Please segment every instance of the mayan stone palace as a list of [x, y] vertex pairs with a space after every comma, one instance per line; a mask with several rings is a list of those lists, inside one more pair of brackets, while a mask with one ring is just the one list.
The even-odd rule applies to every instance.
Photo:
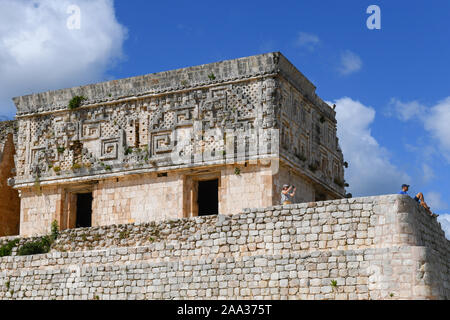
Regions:
[[12, 210], [0, 213], [9, 230], [16, 230], [19, 218], [18, 203], [20, 197], [20, 235], [27, 236], [47, 233], [53, 220], [57, 220], [60, 229], [139, 222], [215, 214], [235, 214], [248, 207], [264, 207], [280, 204], [280, 194], [283, 183], [297, 187], [294, 202], [302, 202], [337, 199], [345, 196], [343, 158], [336, 135], [335, 111], [315, 94], [315, 86], [281, 54], [276, 52], [73, 88], [28, 95], [13, 99], [17, 107], [15, 174], [8, 183], [20, 196], [8, 196], [7, 204]]

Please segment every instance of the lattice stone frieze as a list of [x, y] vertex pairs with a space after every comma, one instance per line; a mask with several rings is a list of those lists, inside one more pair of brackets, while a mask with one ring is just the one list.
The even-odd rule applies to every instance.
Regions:
[[[43, 116], [38, 116], [21, 120], [21, 130], [28, 133], [22, 139], [27, 148], [23, 151], [18, 150], [17, 162], [19, 166], [31, 168], [32, 162], [24, 156], [30, 146], [36, 148], [44, 146], [53, 152], [37, 162], [58, 168], [60, 176], [77, 174], [73, 169], [75, 163], [82, 166], [88, 164], [95, 170], [105, 170], [99, 164], [103, 161], [108, 161], [108, 165], [119, 167], [126, 163], [128, 168], [136, 164], [156, 165], [152, 160], [161, 161], [177, 148], [179, 132], [192, 132], [191, 141], [181, 149], [176, 151], [189, 160], [195, 154], [202, 152], [218, 158], [225, 154], [223, 142], [212, 137], [205, 136], [200, 133], [211, 129], [251, 129], [263, 125], [268, 128], [272, 125], [271, 118], [273, 105], [270, 101], [261, 102], [265, 93], [269, 98], [273, 83], [261, 80], [250, 80], [237, 83], [213, 86], [182, 92], [172, 93], [139, 99], [130, 102], [102, 105]], [[46, 174], [53, 175], [57, 173], [47, 169]], [[26, 172], [18, 167], [18, 173]]]

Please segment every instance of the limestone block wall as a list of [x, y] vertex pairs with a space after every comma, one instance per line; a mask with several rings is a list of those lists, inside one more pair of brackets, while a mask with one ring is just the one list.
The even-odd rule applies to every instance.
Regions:
[[[237, 214], [241, 212], [243, 208], [256, 207], [266, 207], [271, 206], [275, 203], [271, 200], [273, 196], [272, 191], [272, 172], [270, 167], [260, 167], [253, 165], [243, 166], [245, 165], [236, 165], [234, 166], [227, 166], [221, 173], [221, 182], [219, 194], [219, 213], [224, 214]], [[235, 171], [237, 167], [239, 171]]]
[[45, 234], [49, 232], [52, 221], [59, 219], [59, 214], [62, 204], [62, 196], [63, 194], [60, 188], [56, 187], [40, 187], [37, 184], [36, 187], [32, 189], [25, 189], [21, 191], [20, 216], [20, 235], [24, 236], [28, 236]]
[[[450, 244], [436, 220], [428, 216], [412, 199], [400, 194], [375, 197], [346, 199], [245, 210], [238, 215], [185, 218], [144, 224], [108, 226], [64, 231], [49, 254], [22, 257], [14, 256], [0, 258], [0, 299], [184, 299], [188, 298], [219, 299], [450, 299]], [[421, 238], [416, 237], [419, 232], [426, 234]]]
[[93, 226], [99, 226], [111, 224], [121, 224], [134, 222], [139, 223], [155, 220], [159, 220], [179, 217], [183, 210], [183, 183], [181, 175], [176, 173], [171, 173], [164, 177], [157, 177], [157, 173], [151, 174], [127, 177], [119, 179], [112, 179], [100, 181], [93, 193]]

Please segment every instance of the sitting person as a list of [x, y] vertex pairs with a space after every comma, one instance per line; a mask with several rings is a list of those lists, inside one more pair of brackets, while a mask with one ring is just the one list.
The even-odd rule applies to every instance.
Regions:
[[[288, 204], [292, 204], [292, 200], [291, 202], [292, 197], [294, 197], [296, 189], [294, 186], [290, 186], [286, 184], [282, 186], [284, 187], [283, 188], [281, 194], [281, 202], [283, 205]], [[292, 193], [289, 193], [292, 188], [294, 188], [293, 189]]]
[[[419, 192], [414, 198], [421, 206], [425, 208], [428, 213], [433, 217], [437, 217], [438, 215], [431, 212], [430, 208], [426, 203], [424, 199], [423, 193]], [[405, 184], [403, 184], [402, 187], [402, 191], [399, 192], [399, 194], [403, 194], [408, 195], [407, 191], [409, 190], [409, 185]]]

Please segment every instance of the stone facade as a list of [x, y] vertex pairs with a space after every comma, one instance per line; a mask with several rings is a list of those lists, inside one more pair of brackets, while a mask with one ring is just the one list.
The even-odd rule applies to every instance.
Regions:
[[14, 176], [14, 171], [15, 166], [14, 162], [15, 146], [17, 123], [14, 121], [4, 121], [0, 123], [0, 237], [11, 235], [15, 235], [19, 233], [20, 209], [20, 201], [18, 191], [7, 185], [7, 180]]
[[[0, 258], [0, 299], [236, 299], [450, 299], [450, 244], [436, 219], [432, 218], [410, 197], [403, 195], [384, 196], [323, 201], [245, 210], [241, 214], [183, 218], [138, 224], [103, 226], [62, 231], [49, 254], [29, 256], [14, 256]], [[21, 244], [29, 240], [21, 238]]]
[[[296, 201], [310, 201], [343, 198], [345, 194], [344, 185], [343, 158], [336, 136], [335, 111], [315, 94], [315, 88], [282, 54], [275, 52], [266, 54], [79, 87], [23, 96], [13, 99], [17, 107], [18, 135], [15, 177], [8, 182], [21, 193], [20, 234], [26, 236], [41, 234], [49, 230], [51, 221], [57, 220], [61, 229], [73, 228], [76, 223], [78, 206], [77, 198], [80, 193], [92, 193], [92, 226], [132, 222], [138, 222], [198, 215], [199, 181], [218, 179], [218, 211], [222, 214], [236, 214], [246, 207], [261, 207], [279, 204], [281, 187], [285, 183], [297, 185], [298, 189]], [[80, 105], [73, 103], [78, 96]]]

